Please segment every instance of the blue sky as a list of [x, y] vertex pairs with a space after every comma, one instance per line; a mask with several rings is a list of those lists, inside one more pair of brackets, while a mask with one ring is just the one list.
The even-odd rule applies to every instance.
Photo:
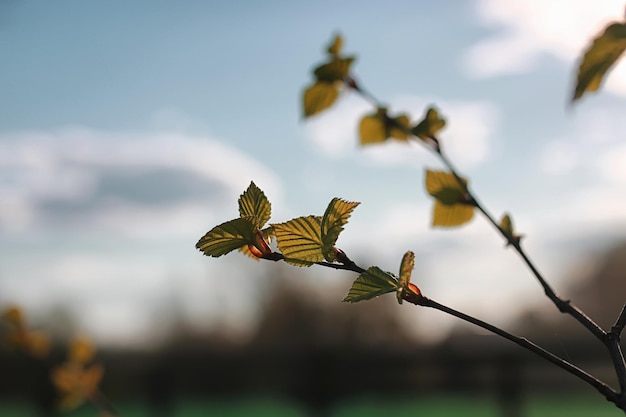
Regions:
[[[271, 199], [275, 223], [306, 214], [321, 214], [332, 196], [361, 202], [338, 243], [350, 256], [394, 271], [406, 249], [416, 251], [416, 281], [430, 297], [504, 325], [525, 305], [542, 302], [538, 285], [480, 216], [461, 230], [429, 229], [431, 204], [423, 189], [423, 167], [439, 168], [439, 162], [420, 147], [393, 143], [365, 149], [357, 147], [356, 130], [359, 116], [371, 110], [358, 96], [345, 95], [332, 110], [304, 122], [300, 116], [300, 96], [333, 33], [343, 33], [346, 51], [356, 53], [355, 76], [394, 111], [406, 111], [417, 121], [428, 104], [435, 103], [450, 122], [441, 137], [453, 160], [494, 215], [511, 212], [531, 254], [557, 288], [564, 288], [571, 270], [589, 266], [588, 255], [623, 237], [626, 231], [626, 183], [623, 102], [626, 91], [626, 66], [615, 69], [601, 94], [587, 98], [572, 111], [567, 108], [576, 58], [591, 36], [624, 13], [621, 1], [472, 1], [312, 2], [115, 1], [101, 2], [67, 1], [56, 2], [7, 0], [0, 4], [0, 167], [0, 303], [21, 303], [36, 316], [60, 304], [79, 314], [80, 329], [104, 343], [131, 343], [156, 337], [154, 317], [167, 317], [171, 303], [181, 303], [184, 313], [202, 328], [224, 321], [243, 333], [254, 321], [263, 284], [257, 275], [285, 269], [281, 265], [257, 264], [234, 253], [218, 260], [201, 257], [193, 245], [212, 226], [236, 216], [236, 198], [253, 179]], [[339, 299], [351, 282], [319, 268], [295, 271], [295, 279]], [[413, 325], [419, 329], [446, 329], [451, 322], [437, 313], [423, 312]]]

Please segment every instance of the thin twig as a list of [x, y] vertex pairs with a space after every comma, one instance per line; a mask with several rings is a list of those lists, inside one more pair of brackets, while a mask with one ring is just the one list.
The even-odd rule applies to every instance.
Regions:
[[534, 353], [579, 378], [595, 388], [608, 400], [617, 405], [620, 395], [612, 389], [605, 383], [572, 364], [551, 353], [537, 345], [527, 339], [516, 336], [481, 320], [446, 306], [424, 296], [410, 293], [406, 293], [405, 300], [413, 304], [436, 309], [482, 328], [500, 336]]

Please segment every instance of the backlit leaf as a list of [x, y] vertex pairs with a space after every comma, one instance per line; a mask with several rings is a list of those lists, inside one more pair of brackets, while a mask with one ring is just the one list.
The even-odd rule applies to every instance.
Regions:
[[445, 127], [446, 123], [445, 118], [444, 120], [433, 106], [429, 107], [425, 116], [416, 126], [412, 128], [412, 133], [419, 138], [423, 140], [430, 139], [428, 138], [434, 139], [436, 134]]
[[505, 213], [502, 218], [499, 225], [502, 230], [504, 231], [507, 236], [507, 242], [506, 246], [508, 246], [513, 242], [519, 245], [520, 241], [523, 236], [515, 233], [512, 220], [509, 214]]
[[314, 71], [317, 82], [330, 83], [338, 82], [343, 82], [344, 78], [349, 74], [351, 65], [356, 58], [352, 56], [343, 58], [336, 57], [331, 61], [318, 66]]
[[[395, 123], [389, 127], [389, 136], [395, 139], [402, 140], [408, 140], [410, 135], [406, 132], [410, 131], [410, 120], [408, 116], [403, 114], [394, 118]], [[404, 129], [398, 127], [396, 124], [402, 126]]]
[[385, 128], [383, 121], [375, 115], [365, 115], [361, 120], [359, 126], [359, 130], [360, 144], [364, 145], [383, 142], [387, 140]]
[[322, 250], [323, 245], [321, 235], [321, 230], [322, 216], [307, 216], [293, 219], [286, 222], [272, 225], [276, 238], [278, 247], [285, 258], [286, 262], [299, 266], [309, 266], [314, 263], [324, 261], [324, 256]]
[[205, 234], [196, 244], [196, 248], [204, 252], [206, 256], [218, 257], [240, 248], [245, 245], [254, 244], [254, 232], [256, 228], [256, 220], [252, 217], [245, 217], [232, 220], [221, 224], [215, 227]]
[[257, 219], [256, 227], [260, 229], [269, 221], [271, 214], [271, 204], [263, 192], [252, 181], [248, 187], [238, 199], [240, 217], [253, 217]]
[[338, 89], [333, 83], [321, 82], [317, 82], [305, 90], [303, 97], [303, 111], [304, 117], [309, 117], [318, 113], [332, 106], [338, 97]]
[[333, 41], [327, 50], [330, 55], [334, 56], [338, 56], [341, 50], [343, 44], [343, 40], [341, 36], [342, 35], [337, 34], [333, 40]]
[[405, 253], [402, 259], [399, 274], [399, 287], [396, 293], [397, 298], [399, 303], [402, 304], [402, 292], [408, 290], [408, 286], [411, 278], [412, 271], [414, 268], [414, 263], [415, 255], [411, 250]]
[[470, 221], [473, 217], [474, 211], [474, 206], [462, 203], [451, 205], [447, 205], [437, 200], [436, 200], [434, 205], [432, 226], [448, 227], [459, 226]]
[[336, 254], [333, 249], [337, 239], [352, 212], [360, 203], [358, 202], [350, 202], [337, 198], [333, 198], [327, 207], [322, 219], [321, 227], [322, 251], [325, 259], [329, 262], [334, 262]]
[[396, 291], [399, 287], [398, 281], [389, 273], [382, 271], [379, 267], [373, 266], [359, 276], [354, 282], [346, 297], [342, 300], [348, 302], [356, 302], [371, 299], [383, 294]]
[[451, 173], [443, 171], [426, 170], [425, 181], [427, 192], [437, 200], [446, 205], [450, 205], [465, 201], [465, 197], [467, 193], [466, 189], [468, 181], [464, 178], [460, 178], [465, 186], [460, 185], [456, 177]]
[[615, 22], [606, 27], [603, 33], [595, 38], [583, 55], [578, 71], [576, 83], [572, 101], [573, 102], [581, 97], [587, 92], [594, 92], [598, 90], [606, 74], [621, 56], [626, 48], [626, 23], [619, 23]]
[[510, 216], [508, 213], [504, 214], [500, 222], [500, 228], [508, 234], [508, 235], [513, 236], [514, 232], [513, 231], [513, 226], [512, 221]]

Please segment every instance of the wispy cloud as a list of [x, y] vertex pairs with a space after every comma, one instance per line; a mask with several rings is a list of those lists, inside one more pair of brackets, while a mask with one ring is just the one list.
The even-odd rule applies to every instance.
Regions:
[[33, 131], [6, 133], [0, 135], [0, 176], [4, 179], [0, 184], [0, 191], [4, 197], [0, 203], [0, 230], [15, 232], [33, 227], [80, 226], [84, 231], [92, 228], [154, 237], [161, 229], [164, 236], [171, 236], [172, 230], [186, 230], [189, 223], [228, 207], [234, 212], [237, 197], [252, 179], [273, 196], [273, 200], [280, 200], [281, 184], [276, 174], [259, 161], [220, 141], [212, 138], [186, 135], [174, 132], [152, 134], [144, 133], [119, 133], [101, 132], [83, 128], [68, 128], [51, 132]]
[[[619, 0], [605, 0], [600, 2], [592, 0], [577, 1], [559, 0], [550, 1], [536, 0], [513, 0], [509, 1], [489, 0], [476, 0], [476, 12], [480, 24], [492, 30], [493, 34], [473, 46], [467, 51], [463, 66], [470, 76], [480, 78], [527, 72], [534, 69], [542, 55], [548, 55], [572, 63], [587, 46], [591, 38], [600, 32], [609, 21], [621, 20], [624, 12], [624, 2]], [[607, 89], [622, 94], [626, 94], [626, 67], [618, 66], [607, 82]]]

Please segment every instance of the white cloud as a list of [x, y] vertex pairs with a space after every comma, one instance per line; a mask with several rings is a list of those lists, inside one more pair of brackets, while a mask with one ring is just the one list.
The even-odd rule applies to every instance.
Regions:
[[[188, 225], [227, 205], [235, 214], [236, 198], [252, 179], [276, 201], [281, 199], [281, 183], [276, 174], [258, 160], [218, 140], [174, 132], [154, 133], [119, 133], [103, 132], [82, 128], [68, 128], [55, 131], [28, 131], [0, 134], [0, 192], [4, 196], [0, 203], [0, 229], [16, 232], [30, 228], [46, 226], [50, 209], [46, 205], [72, 208], [71, 217], [81, 222], [81, 228], [107, 229], [111, 231], [152, 237], [156, 235], [171, 236], [171, 232], [177, 230], [188, 231]], [[160, 192], [162, 186], [163, 201], [142, 203], [137, 200], [150, 188], [148, 197], [155, 198]], [[168, 193], [180, 192], [188, 176], [190, 184], [199, 187], [168, 199]], [[103, 183], [108, 177], [116, 181], [107, 192], [114, 195], [101, 195]], [[178, 183], [170, 184], [160, 183], [169, 175], [178, 175]], [[127, 188], [124, 195], [115, 195], [115, 187]], [[227, 201], [215, 201], [216, 195]]]
[[[430, 160], [431, 155], [424, 147], [391, 140], [383, 144], [364, 147], [358, 146], [358, 126], [361, 116], [372, 112], [371, 106], [354, 96], [348, 95], [333, 108], [308, 122], [306, 127], [308, 136], [314, 146], [326, 156], [334, 158], [364, 158], [371, 163], [379, 165], [397, 165], [401, 164], [415, 167]], [[427, 106], [435, 103], [449, 124], [441, 134], [442, 142], [451, 159], [465, 167], [477, 166], [488, 159], [491, 153], [489, 140], [498, 124], [498, 110], [490, 103], [479, 101], [475, 102], [432, 99], [401, 96], [390, 101], [390, 113], [399, 112], [408, 113], [416, 123], [423, 115]]]
[[[480, 24], [493, 29], [495, 33], [470, 48], [464, 60], [464, 66], [470, 76], [481, 78], [529, 71], [533, 69], [542, 54], [547, 54], [572, 64], [586, 47], [592, 37], [599, 33], [608, 22], [622, 19], [625, 4], [620, 0], [574, 0], [510, 0], [506, 1], [494, 0], [476, 0], [476, 10]], [[607, 83], [607, 89], [626, 95], [626, 69], [622, 64], [613, 73]]]

